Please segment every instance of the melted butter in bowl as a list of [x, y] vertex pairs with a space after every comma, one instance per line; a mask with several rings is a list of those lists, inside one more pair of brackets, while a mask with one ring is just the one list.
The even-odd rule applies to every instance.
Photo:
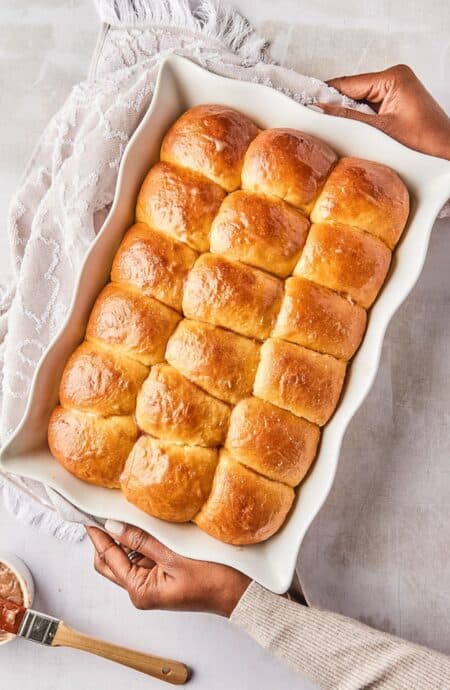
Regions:
[[[31, 606], [33, 597], [33, 581], [30, 573], [25, 565], [16, 557], [10, 554], [3, 560], [3, 554], [0, 555], [0, 597], [26, 607]], [[0, 645], [7, 642], [14, 637], [10, 634], [0, 631]]]
[[5, 564], [0, 562], [0, 597], [11, 601], [19, 605], [24, 605], [24, 596], [22, 588], [17, 575]]

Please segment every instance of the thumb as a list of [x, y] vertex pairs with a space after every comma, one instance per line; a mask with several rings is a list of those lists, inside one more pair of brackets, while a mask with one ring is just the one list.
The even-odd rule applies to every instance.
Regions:
[[320, 102], [316, 104], [327, 114], [349, 119], [360, 121], [370, 125], [386, 133], [389, 133], [389, 124], [386, 117], [362, 112], [354, 109], [332, 104]]
[[365, 100], [372, 103], [381, 103], [388, 93], [390, 82], [386, 77], [386, 71], [380, 71], [382, 72], [365, 73], [357, 75], [340, 77], [329, 80], [327, 84], [345, 95], [357, 100]]
[[124, 546], [145, 556], [155, 563], [165, 565], [173, 561], [173, 552], [149, 534], [139, 528], [113, 520], [107, 520], [105, 523], [105, 529], [113, 537]]

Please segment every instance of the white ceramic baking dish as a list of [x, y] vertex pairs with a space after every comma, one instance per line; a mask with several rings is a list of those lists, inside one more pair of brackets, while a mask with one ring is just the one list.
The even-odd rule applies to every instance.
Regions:
[[[269, 87], [227, 79], [210, 73], [183, 58], [171, 55], [162, 64], [151, 106], [128, 144], [120, 168], [114, 203], [106, 222], [86, 257], [66, 322], [45, 353], [35, 374], [26, 413], [18, 429], [1, 451], [0, 462], [5, 471], [44, 482], [82, 509], [99, 517], [107, 517], [135, 524], [148, 531], [174, 550], [186, 556], [224, 563], [241, 570], [271, 590], [280, 593], [286, 590], [291, 582], [301, 542], [309, 526], [326, 499], [334, 480], [342, 438], [348, 424], [370, 389], [377, 370], [385, 331], [391, 318], [413, 287], [422, 269], [434, 220], [450, 194], [450, 163], [414, 152], [365, 124], [324, 115], [308, 109]], [[171, 123], [188, 107], [207, 102], [229, 105], [247, 114], [261, 127], [293, 127], [323, 138], [341, 155], [353, 155], [381, 162], [394, 168], [408, 185], [412, 201], [411, 215], [404, 237], [395, 253], [389, 279], [371, 313], [364, 342], [352, 363], [340, 406], [323, 433], [319, 454], [312, 470], [300, 489], [293, 510], [281, 531], [265, 543], [246, 547], [229, 546], [213, 539], [191, 524], [172, 524], [152, 518], [127, 503], [120, 492], [91, 486], [73, 477], [52, 458], [47, 445], [47, 426], [49, 415], [57, 401], [60, 377], [67, 358], [83, 337], [87, 320], [95, 298], [108, 280], [113, 257], [125, 231], [132, 222], [137, 192], [147, 171], [157, 159], [162, 138]]]

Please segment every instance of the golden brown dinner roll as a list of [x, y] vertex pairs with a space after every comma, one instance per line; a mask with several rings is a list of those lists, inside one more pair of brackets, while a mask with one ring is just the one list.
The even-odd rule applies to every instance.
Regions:
[[121, 354], [98, 348], [85, 341], [76, 349], [67, 362], [61, 380], [59, 394], [61, 405], [66, 408], [73, 408], [96, 413], [100, 415], [126, 415], [134, 412], [137, 392], [147, 375], [148, 370], [144, 365]]
[[365, 232], [339, 224], [318, 224], [312, 226], [299, 262], [293, 273], [308, 279], [349, 296], [364, 308], [369, 308], [373, 303], [386, 278], [391, 258], [391, 252], [383, 242]]
[[202, 446], [215, 446], [224, 442], [227, 431], [230, 412], [228, 405], [210, 396], [183, 376], [174, 368], [165, 363], [153, 366], [137, 397], [136, 418], [139, 427], [151, 435], [170, 441]]
[[274, 324], [280, 307], [283, 290], [283, 284], [279, 279], [252, 267], [220, 256], [206, 253], [201, 255], [190, 272], [185, 284], [182, 306], [185, 316], [218, 325], [246, 336], [262, 339], [268, 337]]
[[294, 129], [281, 128], [261, 131], [250, 145], [245, 156], [242, 174], [242, 189], [277, 196], [305, 212], [309, 212], [337, 158], [336, 154], [324, 141]]
[[327, 422], [333, 413], [338, 403], [344, 380], [346, 366], [344, 362], [328, 355], [317, 353], [304, 347], [276, 339], [268, 339], [261, 348], [261, 358], [254, 385], [254, 394], [263, 399], [321, 426]]
[[121, 474], [126, 460], [138, 436], [138, 430], [132, 416], [119, 416], [103, 417], [84, 412], [57, 407], [51, 415], [48, 430], [48, 439], [50, 451], [66, 469], [81, 480], [107, 488], [119, 488]]
[[138, 223], [128, 230], [114, 258], [111, 275], [111, 281], [127, 284], [135, 287], [144, 295], [153, 297], [176, 310], [181, 311], [182, 292], [184, 281], [197, 256], [196, 252], [185, 245], [164, 234], [151, 229], [146, 224]]
[[202, 174], [228, 191], [233, 191], [239, 187], [244, 156], [249, 144], [259, 131], [255, 124], [243, 114], [225, 106], [217, 105], [199, 105], [188, 110], [174, 123], [165, 136], [161, 148], [161, 160], [174, 163]]
[[185, 243], [194, 249], [202, 252], [209, 250], [209, 233], [212, 220], [217, 213], [225, 194], [221, 187], [193, 171], [164, 162], [159, 162], [151, 168], [145, 179], [138, 196], [136, 211], [136, 221], [145, 223], [156, 230], [164, 232]]
[[86, 337], [93, 344], [103, 342], [113, 347], [114, 352], [122, 353], [147, 365], [163, 361], [165, 349], [169, 336], [174, 330], [181, 317], [178, 313], [154, 299], [116, 283], [110, 283], [101, 292], [95, 303], [87, 326]]
[[220, 328], [195, 321], [183, 319], [169, 340], [166, 351], [166, 360], [186, 377], [213, 396], [230, 403], [235, 403], [251, 394], [254, 379], [258, 363], [260, 346], [254, 341]]
[[366, 231], [384, 241], [391, 249], [396, 245], [405, 226], [409, 213], [409, 194], [400, 177], [390, 168], [382, 164], [353, 157], [345, 157], [340, 160], [328, 178], [311, 214], [311, 219], [315, 224], [330, 221], [346, 224]]
[[222, 451], [215, 475], [211, 492], [208, 499], [194, 520], [199, 527], [213, 537], [230, 544], [250, 544], [264, 541], [274, 534], [282, 525], [292, 505], [294, 497], [293, 489], [282, 483], [273, 481], [256, 473], [234, 460], [226, 451]]
[[284, 277], [291, 273], [299, 256], [305, 242], [309, 226], [307, 219], [298, 211], [280, 199], [239, 190], [227, 196], [222, 203], [218, 214], [214, 220], [211, 229], [211, 252], [219, 254], [265, 270], [279, 276]]
[[121, 479], [122, 489], [127, 500], [145, 512], [161, 519], [173, 522], [186, 522], [193, 518], [209, 495], [217, 462], [217, 450], [192, 446], [182, 446], [155, 439], [144, 435], [139, 438], [128, 457]]
[[294, 487], [304, 478], [315, 457], [320, 435], [320, 431], [318, 426], [258, 398], [252, 397], [241, 401], [234, 407], [231, 415], [229, 428], [225, 445], [235, 459], [268, 478], [285, 483]]
[[284, 297], [273, 335], [323, 353], [346, 360], [351, 358], [359, 346], [363, 337], [367, 319], [365, 310], [348, 299], [327, 288], [300, 277], [293, 277], [286, 280]]

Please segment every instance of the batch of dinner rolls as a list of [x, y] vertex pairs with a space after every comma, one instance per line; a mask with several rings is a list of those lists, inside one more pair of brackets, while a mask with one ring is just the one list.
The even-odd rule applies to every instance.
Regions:
[[405, 226], [409, 211], [409, 192], [395, 171], [381, 164], [352, 157], [341, 158], [323, 141], [293, 128], [261, 130], [243, 114], [222, 105], [200, 105], [185, 112], [170, 128], [162, 143], [160, 159], [147, 174], [137, 199], [135, 224], [126, 231], [112, 265], [111, 280], [96, 299], [83, 340], [67, 362], [60, 385], [59, 404], [50, 417], [48, 437], [51, 452], [67, 470], [83, 481], [122, 491], [127, 500], [150, 515], [173, 522], [194, 522], [211, 536], [230, 544], [250, 544], [268, 539], [282, 526], [294, 503], [295, 489], [307, 474], [317, 453], [321, 429], [333, 414], [341, 396], [348, 363], [360, 345], [366, 326], [367, 314], [387, 276], [393, 250]]

